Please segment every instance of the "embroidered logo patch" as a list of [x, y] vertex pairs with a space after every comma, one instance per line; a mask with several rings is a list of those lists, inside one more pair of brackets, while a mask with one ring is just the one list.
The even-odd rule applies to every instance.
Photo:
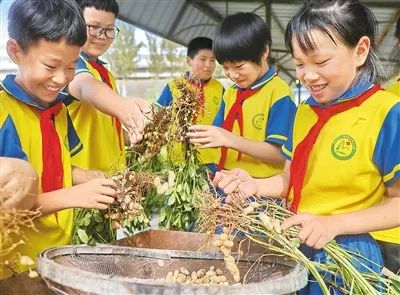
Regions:
[[263, 127], [265, 119], [264, 118], [264, 114], [262, 113], [258, 113], [260, 114], [256, 114], [253, 118], [252, 123], [255, 128], [259, 130], [261, 130]]
[[356, 151], [356, 143], [354, 139], [350, 136], [348, 135], [340, 135], [340, 136], [336, 138], [333, 142], [331, 146], [331, 152], [334, 157], [339, 160], [347, 160], [353, 157]]
[[219, 105], [220, 101], [220, 99], [216, 96], [214, 96], [212, 100], [214, 103], [214, 104]]

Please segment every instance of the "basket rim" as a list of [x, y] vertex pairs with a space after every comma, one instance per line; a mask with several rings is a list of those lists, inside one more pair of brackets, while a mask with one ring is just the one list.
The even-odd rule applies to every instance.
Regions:
[[[109, 293], [116, 290], [121, 290], [126, 285], [134, 284], [143, 286], [167, 289], [178, 291], [182, 289], [195, 291], [204, 290], [219, 290], [223, 293], [250, 291], [252, 288], [273, 290], [274, 289], [271, 283], [277, 284], [282, 281], [280, 285], [279, 291], [283, 293], [289, 293], [294, 292], [302, 288], [307, 284], [308, 278], [308, 272], [301, 264], [290, 259], [284, 262], [293, 261], [295, 266], [280, 262], [272, 261], [271, 256], [266, 256], [262, 261], [278, 263], [294, 268], [289, 273], [272, 281], [263, 281], [256, 283], [248, 283], [244, 284], [227, 286], [209, 285], [184, 285], [176, 283], [153, 280], [140, 278], [101, 274], [66, 266], [56, 262], [53, 258], [66, 255], [83, 255], [87, 254], [96, 255], [123, 255], [166, 260], [173, 258], [221, 260], [224, 259], [222, 253], [215, 251], [189, 251], [143, 248], [138, 248], [100, 244], [95, 247], [83, 245], [70, 245], [66, 246], [49, 248], [38, 255], [37, 266], [38, 273], [47, 281], [52, 281], [58, 284], [77, 290], [94, 294], [98, 294], [93, 290], [93, 286], [103, 286], [104, 290], [99, 290], [99, 294]], [[251, 253], [246, 259], [247, 262], [251, 257]]]

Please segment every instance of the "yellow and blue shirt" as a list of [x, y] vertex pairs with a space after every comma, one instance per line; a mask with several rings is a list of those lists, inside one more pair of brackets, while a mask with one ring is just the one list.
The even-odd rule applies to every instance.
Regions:
[[[275, 67], [270, 67], [270, 69], [249, 87], [252, 89], [259, 89], [256, 93], [244, 101], [243, 106], [243, 137], [250, 140], [267, 142], [280, 145], [284, 144], [291, 130], [294, 116], [296, 111], [296, 106], [293, 100], [293, 95], [289, 85], [276, 75]], [[280, 173], [283, 169], [283, 165], [274, 165], [263, 162], [248, 155], [242, 154], [241, 159], [237, 160], [238, 152], [229, 148], [224, 168], [230, 170], [236, 168], [240, 168], [246, 171], [252, 176], [258, 178], [263, 178], [272, 176]], [[219, 110], [215, 118], [213, 125], [221, 127], [223, 122], [236, 99], [236, 94], [239, 87], [233, 84], [225, 93]], [[232, 132], [233, 133], [240, 136], [240, 129], [236, 120]]]
[[[115, 123], [115, 118], [103, 113], [97, 109], [86, 100], [79, 100], [70, 96], [65, 101], [72, 119], [74, 125], [83, 144], [84, 148], [77, 156], [73, 158], [73, 165], [85, 169], [95, 169], [110, 172], [121, 169], [125, 166], [125, 151], [124, 147], [120, 148], [120, 137], [123, 145], [123, 130], [118, 135]], [[81, 52], [76, 68], [76, 75], [83, 73], [89, 73], [94, 76], [97, 80], [102, 81], [100, 74], [89, 63], [89, 57], [85, 53]], [[113, 89], [116, 93], [117, 91], [115, 80], [111, 73], [109, 72], [110, 81]], [[105, 64], [101, 60], [97, 59], [97, 63]]]
[[395, 81], [387, 87], [386, 91], [393, 93], [398, 96], [400, 97], [400, 76], [398, 76], [396, 81]]
[[[195, 123], [199, 125], [212, 125], [213, 121], [221, 103], [224, 89], [221, 83], [213, 78], [204, 83], [206, 83], [203, 90], [204, 94], [204, 109], [198, 116]], [[163, 107], [172, 105], [173, 101], [180, 96], [180, 92], [177, 88], [177, 82], [182, 81], [192, 86], [188, 80], [189, 73], [186, 73], [184, 76], [171, 81], [166, 85], [156, 103], [156, 105]], [[219, 160], [220, 152], [219, 148], [209, 148], [205, 149], [198, 149], [201, 162], [205, 164], [215, 163]], [[174, 160], [179, 162], [183, 161], [183, 156], [181, 152], [180, 155], [175, 155]], [[176, 149], [182, 149], [182, 145], [176, 145]]]
[[[338, 214], [366, 209], [377, 204], [384, 198], [385, 188], [390, 186], [400, 178], [400, 98], [385, 91], [378, 91], [359, 106], [335, 115], [322, 128], [310, 154], [306, 170], [300, 203], [299, 204], [298, 211], [321, 215]], [[296, 147], [305, 137], [318, 118], [310, 106], [321, 106], [311, 97], [299, 106], [296, 115], [292, 134], [282, 149], [282, 153], [289, 161]], [[368, 82], [360, 82], [351, 88], [333, 103], [340, 103], [358, 96], [374, 85]], [[395, 243], [400, 243], [400, 227], [390, 230], [372, 233], [376, 239]], [[293, 191], [289, 196], [289, 202], [293, 197]]]
[[[22, 159], [27, 161], [35, 168], [40, 176], [42, 173], [42, 146], [40, 120], [40, 110], [46, 109], [27, 94], [15, 81], [15, 75], [7, 75], [1, 84], [0, 97], [0, 157], [10, 157]], [[26, 238], [26, 243], [18, 246], [11, 254], [19, 253], [21, 255], [26, 255], [34, 259], [36, 255], [45, 249], [50, 247], [69, 244], [71, 241], [72, 219], [73, 215], [72, 209], [68, 209], [57, 212], [57, 217], [53, 214], [36, 219], [34, 223], [37, 231], [29, 229], [24, 229], [23, 233]], [[82, 149], [82, 145], [76, 133], [71, 119], [68, 114], [67, 108], [63, 106], [59, 114], [54, 117], [55, 128], [60, 140], [63, 169], [63, 187], [70, 187], [72, 184], [71, 157], [77, 154]], [[6, 269], [1, 266], [0, 277], [8, 276], [12, 274]], [[61, 92], [55, 102], [63, 101], [67, 95]], [[24, 266], [18, 265], [18, 271], [25, 271]], [[3, 261], [12, 257], [8, 257], [1, 257]], [[41, 192], [41, 183], [39, 183], [39, 192]], [[17, 242], [21, 237], [14, 237]]]

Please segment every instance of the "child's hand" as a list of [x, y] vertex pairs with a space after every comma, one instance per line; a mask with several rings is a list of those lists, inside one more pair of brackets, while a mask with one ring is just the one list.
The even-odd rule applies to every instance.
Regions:
[[247, 198], [254, 195], [258, 193], [258, 187], [254, 179], [245, 171], [241, 169], [237, 168], [230, 171], [224, 170], [220, 172], [217, 172], [213, 180], [213, 185], [223, 190], [227, 195], [226, 202], [228, 203], [233, 200], [238, 202], [243, 201]]
[[118, 118], [128, 131], [130, 143], [132, 145], [142, 140], [143, 136], [143, 132], [145, 124], [145, 115], [151, 114], [151, 108], [147, 101], [141, 98], [131, 98], [129, 99], [124, 99], [123, 102], [120, 106], [118, 113], [119, 114]]
[[232, 133], [222, 128], [214, 126], [204, 125], [194, 125], [189, 128], [190, 132], [189, 131], [186, 135], [190, 138], [190, 142], [194, 144], [200, 148], [210, 148], [221, 147], [226, 146], [224, 147], [229, 147], [230, 145]]
[[327, 216], [298, 213], [286, 219], [282, 224], [282, 229], [284, 230], [289, 228], [295, 225], [301, 225], [301, 229], [299, 233], [299, 237], [300, 241], [308, 246], [316, 249], [320, 249], [324, 247], [329, 242], [334, 239], [337, 234], [335, 231], [335, 224], [332, 220], [332, 216]]
[[78, 208], [97, 209], [107, 209], [109, 205], [114, 202], [114, 197], [116, 193], [116, 185], [114, 181], [110, 179], [101, 178], [97, 178], [89, 181], [72, 187], [70, 192], [74, 191], [71, 195], [72, 201], [73, 202], [72, 207]]
[[31, 209], [36, 201], [38, 190], [38, 175], [35, 169], [27, 162], [23, 160], [14, 158], [0, 157], [0, 186], [2, 189], [2, 193], [0, 193], [1, 203], [1, 207], [8, 208], [13, 208], [23, 210]]

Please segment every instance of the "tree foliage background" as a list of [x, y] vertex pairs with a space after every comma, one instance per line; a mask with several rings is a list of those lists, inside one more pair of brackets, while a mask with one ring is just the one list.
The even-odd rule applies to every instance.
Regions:
[[146, 40], [138, 41], [135, 27], [117, 19], [117, 26], [120, 30], [119, 34], [115, 39], [111, 47], [106, 53], [104, 57], [108, 62], [115, 76], [121, 79], [125, 79], [132, 75], [138, 68], [139, 61], [144, 58], [147, 62], [147, 69], [149, 73], [153, 74], [155, 78], [159, 77], [161, 73], [169, 75], [174, 75], [179, 74], [186, 69], [186, 49], [180, 45], [152, 34], [145, 32]]
[[126, 78], [133, 73], [136, 69], [139, 58], [138, 54], [140, 49], [146, 45], [142, 42], [137, 42], [135, 32], [136, 28], [122, 21], [117, 21], [117, 25], [120, 30], [119, 34], [115, 39], [111, 48], [106, 52], [105, 57], [109, 63], [113, 73], [119, 78]]

